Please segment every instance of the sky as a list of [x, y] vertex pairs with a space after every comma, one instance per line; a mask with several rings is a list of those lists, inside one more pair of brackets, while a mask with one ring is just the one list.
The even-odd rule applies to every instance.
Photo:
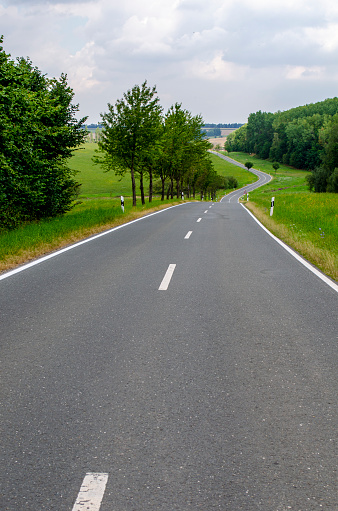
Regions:
[[4, 37], [3, 48], [13, 59], [27, 56], [44, 75], [57, 78], [63, 73], [67, 74], [69, 84], [75, 92], [74, 103], [80, 103], [79, 116], [88, 116], [87, 123], [99, 123], [101, 114], [108, 111], [107, 103], [113, 104], [135, 85], [141, 85], [146, 79], [149, 86], [155, 85], [164, 111], [177, 102], [194, 115], [200, 114], [206, 123], [246, 123], [249, 114], [257, 111], [276, 112], [338, 96], [338, 2], [333, 0], [48, 0], [0, 0], [0, 32]]

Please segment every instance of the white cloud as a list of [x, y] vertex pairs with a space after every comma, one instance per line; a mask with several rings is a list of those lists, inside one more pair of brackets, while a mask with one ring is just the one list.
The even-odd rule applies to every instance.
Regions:
[[[90, 114], [90, 121], [96, 122], [100, 112], [105, 110], [107, 102], [115, 102], [127, 88], [146, 79], [150, 85], [157, 84], [160, 97], [164, 103], [182, 101], [185, 107], [202, 114], [206, 121], [215, 122], [243, 121], [254, 109], [273, 110], [283, 109], [284, 105], [297, 106], [297, 102], [314, 102], [336, 94], [338, 69], [338, 5], [335, 0], [258, 0], [152, 0], [125, 0], [119, 3], [108, 0], [51, 0], [47, 3], [41, 0], [0, 0], [0, 13], [4, 35], [4, 49], [14, 57], [28, 55], [41, 71], [51, 76], [67, 73], [83, 115]], [[226, 106], [223, 111], [218, 104], [221, 96]]]
[[302, 66], [287, 66], [285, 75], [287, 79], [294, 80], [311, 80], [315, 79], [320, 80], [325, 74], [325, 68], [317, 66], [308, 67]]
[[208, 62], [197, 59], [192, 62], [189, 68], [189, 72], [191, 72], [194, 77], [201, 78], [205, 80], [226, 82], [233, 81], [243, 81], [249, 72], [249, 68], [245, 66], [241, 66], [223, 59], [223, 52], [219, 51], [212, 60]]

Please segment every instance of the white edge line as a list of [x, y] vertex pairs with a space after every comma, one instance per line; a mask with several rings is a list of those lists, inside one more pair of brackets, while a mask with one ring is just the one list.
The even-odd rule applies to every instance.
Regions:
[[185, 239], [189, 239], [192, 233], [192, 231], [188, 231], [188, 232], [184, 238]]
[[7, 278], [21, 272], [45, 261], [52, 258], [57, 256], [72, 249], [97, 239], [102, 236], [112, 233], [112, 232], [137, 222], [149, 217], [157, 214], [162, 213], [170, 209], [188, 204], [190, 202], [186, 202], [186, 203], [175, 205], [149, 214], [139, 218], [105, 231], [81, 241], [64, 248], [52, 253], [42, 257], [31, 262], [0, 275], [0, 280]]
[[159, 290], [167, 290], [173, 274], [174, 270], [175, 270], [176, 264], [169, 264], [169, 266], [163, 279], [158, 289]]
[[104, 493], [106, 485], [108, 478], [108, 474], [104, 473], [87, 473], [83, 481], [75, 503], [71, 511], [80, 511], [86, 509], [90, 509], [90, 511], [99, 511]]
[[338, 285], [317, 269], [282, 241], [271, 233], [242, 203], [240, 203], [244, 209], [258, 224], [261, 228], [297, 260], [329, 286], [335, 291], [338, 292]]

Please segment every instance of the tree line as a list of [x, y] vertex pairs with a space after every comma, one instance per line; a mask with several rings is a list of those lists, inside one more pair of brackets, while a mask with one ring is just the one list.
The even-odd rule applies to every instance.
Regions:
[[286, 111], [273, 113], [259, 111], [255, 113], [251, 113], [246, 124], [228, 136], [225, 147], [229, 152], [238, 151], [253, 153], [261, 158], [289, 165], [297, 168], [312, 171], [307, 180], [311, 190], [318, 192], [338, 192], [338, 98], [335, 97], [316, 103], [298, 107]]
[[77, 120], [75, 116], [79, 106], [72, 104], [74, 93], [67, 83], [67, 78], [64, 74], [58, 79], [46, 78], [28, 59], [20, 58], [15, 61], [10, 59], [10, 55], [5, 53], [2, 46], [3, 38], [0, 36], [0, 228], [13, 228], [23, 222], [55, 216], [69, 210], [79, 185], [74, 178], [74, 172], [67, 167], [67, 162], [73, 151], [85, 139], [85, 132], [82, 128], [85, 118]]
[[[67, 167], [72, 152], [87, 140], [86, 117], [77, 120], [79, 105], [73, 104], [74, 92], [68, 85], [66, 75], [62, 74], [59, 79], [46, 77], [28, 58], [13, 59], [2, 49], [3, 37], [0, 35], [0, 229], [12, 229], [23, 223], [62, 215], [73, 207], [80, 185], [75, 179], [76, 172]], [[102, 116], [102, 139], [99, 144], [101, 159], [105, 169], [113, 170], [118, 174], [131, 173], [132, 182], [133, 204], [136, 204], [136, 193], [135, 176], [139, 176], [142, 203], [144, 203], [144, 179], [149, 178], [149, 201], [153, 194], [153, 177], [161, 182], [161, 195], [163, 200], [166, 191], [168, 197], [179, 196], [184, 190], [189, 197], [199, 191], [203, 194], [215, 195], [217, 189], [233, 185], [235, 181], [217, 175], [213, 168], [208, 151], [209, 143], [202, 138], [203, 119], [199, 116], [193, 116], [179, 104], [173, 105], [164, 116], [155, 88], [149, 88], [145, 82], [142, 87], [136, 86], [125, 94], [114, 106], [108, 104], [108, 113]]]
[[155, 86], [149, 87], [146, 80], [142, 85], [136, 85], [125, 93], [114, 105], [108, 103], [108, 112], [101, 114], [102, 122], [102, 131], [94, 161], [102, 166], [107, 171], [111, 170], [121, 176], [130, 171], [133, 202], [134, 207], [137, 201], [136, 186], [136, 178], [139, 179], [141, 202], [145, 204], [145, 179], [149, 180], [148, 196], [151, 203], [154, 191], [154, 180], [160, 182], [161, 199], [175, 197], [180, 198], [184, 192], [188, 198], [200, 192], [202, 196], [209, 195], [214, 198], [217, 189], [237, 186], [235, 180], [218, 175], [213, 168], [209, 151], [211, 145], [203, 136], [203, 118], [199, 115], [194, 116], [179, 103], [175, 103], [164, 114]]

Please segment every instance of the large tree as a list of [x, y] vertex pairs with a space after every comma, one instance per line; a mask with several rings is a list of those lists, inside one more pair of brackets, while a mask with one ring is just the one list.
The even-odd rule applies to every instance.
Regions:
[[[136, 85], [125, 93], [114, 105], [108, 104], [108, 112], [101, 115], [103, 128], [101, 140], [98, 145], [103, 156], [96, 158], [107, 170], [113, 170], [118, 174], [123, 175], [126, 171], [130, 171], [132, 185], [133, 205], [136, 206], [136, 188], [135, 173], [139, 171], [141, 191], [143, 190], [143, 175], [147, 161], [151, 160], [155, 142], [159, 134], [159, 126], [161, 122], [161, 108], [157, 94], [156, 87], [148, 87], [146, 80], [141, 86]], [[144, 203], [144, 193], [142, 201]]]
[[85, 132], [82, 128], [85, 118], [78, 120], [74, 118], [79, 106], [72, 104], [74, 93], [68, 85], [66, 76], [62, 75], [59, 80], [46, 78], [28, 59], [20, 58], [13, 62], [3, 49], [1, 36], [0, 41], [0, 227], [12, 228], [23, 221], [33, 220], [58, 215], [70, 209], [79, 184], [74, 179], [74, 172], [67, 167], [67, 161], [76, 147], [84, 140]]
[[203, 138], [203, 121], [200, 115], [192, 116], [190, 112], [182, 108], [182, 104], [176, 103], [168, 109], [164, 119], [161, 142], [160, 158], [158, 159], [157, 172], [161, 179], [162, 185], [162, 200], [164, 197], [164, 188], [165, 180], [169, 179], [170, 183], [167, 194], [173, 198], [174, 192], [174, 182], [176, 182], [176, 196], [180, 197], [186, 177], [187, 179], [188, 190], [192, 179], [192, 175], [197, 169], [202, 159], [209, 159], [208, 150], [211, 146], [209, 142]]

